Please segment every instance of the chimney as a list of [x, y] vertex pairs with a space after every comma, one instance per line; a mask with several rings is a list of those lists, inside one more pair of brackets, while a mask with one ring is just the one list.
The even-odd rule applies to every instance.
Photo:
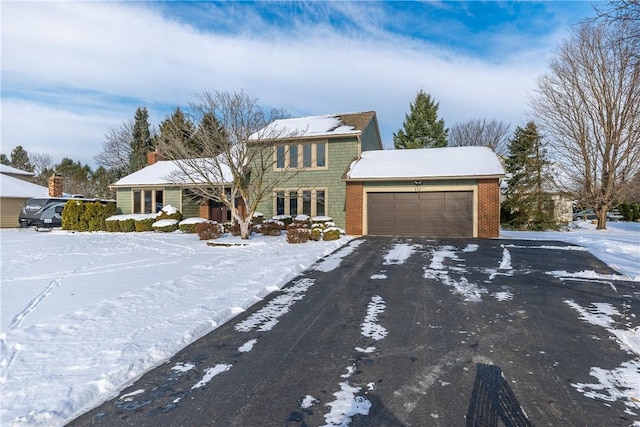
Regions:
[[54, 173], [48, 180], [48, 191], [49, 197], [62, 197], [63, 193], [63, 176]]
[[153, 165], [154, 164], [160, 160], [161, 160], [161, 156], [160, 155], [157, 151], [155, 151], [147, 153], [147, 166]]

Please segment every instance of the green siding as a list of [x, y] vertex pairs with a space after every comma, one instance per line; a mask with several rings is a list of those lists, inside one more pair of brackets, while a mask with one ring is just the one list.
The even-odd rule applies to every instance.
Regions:
[[178, 187], [166, 187], [164, 190], [164, 205], [171, 205], [173, 206], [182, 212], [183, 211], [182, 194], [182, 189]]
[[128, 188], [118, 188], [116, 196], [117, 206], [123, 214], [132, 214], [132, 189], [127, 187]]
[[[280, 185], [281, 188], [292, 189], [313, 189], [327, 189], [327, 215], [331, 217], [338, 227], [345, 228], [345, 204], [346, 188], [342, 178], [350, 164], [358, 155], [358, 138], [352, 138], [329, 139], [327, 148], [328, 156], [327, 169], [323, 170], [308, 169], [297, 173], [289, 173], [292, 177]], [[258, 211], [263, 213], [266, 219], [273, 216], [273, 197], [266, 197], [258, 206]], [[265, 181], [269, 182], [272, 175], [286, 173], [269, 170]]]
[[187, 195], [183, 193], [182, 202], [182, 210], [183, 218], [199, 217], [200, 213], [199, 209], [200, 207], [200, 203], [195, 201]]

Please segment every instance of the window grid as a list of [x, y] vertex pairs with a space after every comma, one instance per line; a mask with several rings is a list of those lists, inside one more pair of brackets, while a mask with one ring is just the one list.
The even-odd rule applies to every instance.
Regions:
[[328, 147], [326, 142], [316, 142], [312, 143], [308, 143], [292, 145], [277, 145], [275, 152], [275, 161], [274, 170], [284, 170], [289, 168], [296, 169], [300, 168], [319, 169], [323, 169], [327, 167], [327, 151]]
[[304, 214], [311, 217], [318, 216], [325, 216], [327, 211], [326, 199], [327, 189], [303, 189], [293, 190], [283, 189], [274, 191], [274, 199], [273, 203], [274, 211], [274, 215], [290, 215], [294, 217], [300, 214]]

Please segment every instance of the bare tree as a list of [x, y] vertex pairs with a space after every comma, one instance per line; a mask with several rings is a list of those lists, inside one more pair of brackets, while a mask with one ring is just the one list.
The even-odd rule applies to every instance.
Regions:
[[492, 148], [496, 154], [503, 156], [507, 155], [510, 124], [494, 119], [488, 120], [484, 118], [482, 119], [472, 119], [465, 122], [457, 123], [450, 129], [448, 140], [449, 140], [449, 146], [486, 146]]
[[109, 171], [115, 174], [118, 179], [127, 173], [129, 166], [129, 160], [132, 152], [131, 143], [133, 137], [134, 119], [129, 119], [121, 124], [119, 127], [109, 127], [105, 135], [105, 140], [103, 143], [102, 151], [93, 158], [98, 165], [103, 167]]
[[187, 112], [192, 122], [204, 125], [194, 132], [191, 138], [184, 138], [183, 129], [176, 129], [172, 132], [165, 129], [163, 136], [158, 142], [158, 151], [163, 158], [174, 161], [180, 172], [172, 178], [175, 182], [188, 185], [192, 193], [203, 200], [212, 200], [222, 203], [229, 208], [233, 219], [239, 223], [243, 240], [249, 238], [251, 221], [259, 203], [266, 197], [271, 195], [272, 190], [294, 175], [287, 173], [270, 174], [276, 161], [276, 141], [295, 139], [296, 135], [276, 126], [268, 126], [272, 121], [288, 116], [284, 110], [274, 109], [267, 111], [258, 105], [257, 100], [242, 91], [232, 93], [215, 91], [196, 95], [197, 102], [191, 104]]
[[570, 190], [581, 204], [595, 208], [598, 219], [597, 229], [606, 229], [606, 212], [617, 201], [640, 170], [640, 67], [634, 59], [634, 43], [620, 37], [616, 26], [587, 23], [576, 28], [572, 38], [562, 43], [555, 58], [550, 62], [550, 71], [539, 78], [531, 104], [539, 123], [553, 143], [549, 145], [551, 155], [561, 170], [562, 181], [558, 183], [566, 190]]
[[53, 172], [53, 158], [50, 154], [38, 153], [29, 153], [29, 160], [33, 168], [34, 177], [33, 181], [37, 184], [47, 186], [49, 177]]
[[595, 19], [591, 19], [591, 21], [599, 21], [611, 24], [626, 24], [628, 32], [624, 33], [628, 37], [633, 37], [640, 40], [640, 0], [610, 0], [604, 4], [601, 3], [593, 5], [597, 15]]

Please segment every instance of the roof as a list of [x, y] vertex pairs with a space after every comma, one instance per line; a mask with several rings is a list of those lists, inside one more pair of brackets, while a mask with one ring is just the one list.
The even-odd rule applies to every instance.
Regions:
[[477, 177], [504, 177], [504, 170], [496, 154], [488, 147], [475, 147], [450, 147], [438, 148], [366, 151], [361, 154], [361, 158], [352, 163], [346, 175], [346, 180], [415, 179], [438, 179], [451, 178], [455, 179]]
[[[186, 179], [182, 171], [184, 168], [189, 169], [189, 164], [182, 160], [164, 160], [155, 163], [122, 178], [113, 184], [111, 184], [115, 187], [146, 186], [163, 185], [174, 185], [178, 184], [187, 185], [192, 184], [192, 180]], [[206, 165], [212, 165], [213, 159], [209, 158], [195, 159], [202, 162], [203, 167], [197, 170], [214, 170]], [[223, 182], [232, 182], [233, 178], [228, 168], [224, 173]], [[205, 183], [204, 177], [198, 177], [195, 171], [192, 177], [196, 183]], [[211, 182], [217, 182], [218, 178], [211, 175], [209, 178]]]
[[270, 139], [295, 137], [299, 138], [312, 137], [332, 137], [344, 135], [356, 135], [361, 133], [368, 124], [375, 116], [375, 111], [336, 114], [284, 119], [276, 120], [258, 132], [252, 134], [249, 139], [253, 140], [258, 139]]
[[0, 164], [0, 173], [3, 174], [20, 175], [29, 176], [33, 176], [33, 173], [22, 170], [8, 165], [2, 164]]
[[0, 173], [0, 197], [7, 198], [20, 198], [43, 197], [48, 197], [49, 192], [47, 187], [42, 186], [2, 173]]

